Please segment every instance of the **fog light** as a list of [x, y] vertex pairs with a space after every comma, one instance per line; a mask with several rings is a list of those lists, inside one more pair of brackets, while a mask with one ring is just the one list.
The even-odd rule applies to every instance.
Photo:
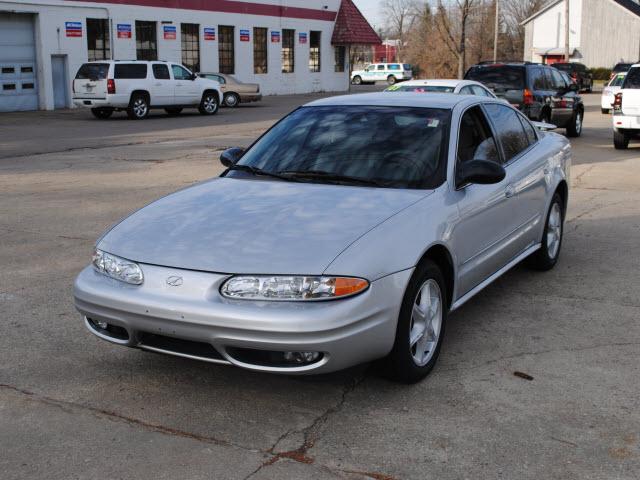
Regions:
[[97, 320], [95, 323], [100, 329], [107, 330], [108, 326], [108, 323], [104, 321]]
[[317, 360], [320, 356], [320, 352], [284, 352], [284, 360], [288, 362], [301, 364], [304, 363], [311, 363]]

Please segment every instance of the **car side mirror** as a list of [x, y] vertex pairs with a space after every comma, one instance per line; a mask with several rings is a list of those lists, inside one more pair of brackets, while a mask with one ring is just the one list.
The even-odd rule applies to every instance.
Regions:
[[220, 156], [220, 161], [222, 165], [228, 168], [237, 163], [237, 161], [241, 158], [244, 153], [244, 149], [237, 147], [232, 147], [222, 152]]
[[194, 73], [192, 73], [190, 77], [191, 82], [192, 81], [195, 81], [197, 77], [198, 76]]
[[469, 183], [480, 184], [493, 184], [501, 182], [506, 177], [506, 172], [503, 166], [493, 161], [482, 159], [475, 159], [459, 164], [456, 174], [456, 186], [459, 187]]

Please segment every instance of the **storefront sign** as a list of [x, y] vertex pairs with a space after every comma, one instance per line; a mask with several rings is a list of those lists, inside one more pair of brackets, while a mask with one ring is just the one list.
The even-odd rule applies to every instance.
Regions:
[[215, 28], [207, 27], [205, 28], [204, 29], [204, 40], [211, 41], [216, 40]]
[[249, 30], [240, 30], [240, 41], [245, 42], [251, 41], [250, 40], [250, 34]]
[[271, 42], [274, 43], [280, 43], [280, 32], [278, 31], [271, 31]]
[[80, 22], [65, 22], [66, 37], [82, 37], [82, 23]]
[[307, 33], [301, 33], [303, 32], [299, 33], [299, 43], [302, 44], [306, 44], [307, 42]]
[[164, 39], [167, 40], [175, 40], [176, 38], [176, 26], [166, 25], [164, 27], [163, 25]]
[[132, 29], [131, 24], [117, 24], [117, 38], [129, 39], [132, 38]]

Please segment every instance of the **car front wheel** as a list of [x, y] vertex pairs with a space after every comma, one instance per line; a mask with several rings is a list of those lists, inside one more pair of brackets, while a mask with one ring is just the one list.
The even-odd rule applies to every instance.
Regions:
[[534, 269], [544, 271], [552, 269], [557, 262], [562, 244], [564, 220], [564, 206], [561, 196], [556, 192], [553, 198], [546, 218], [546, 222], [540, 249], [530, 256], [527, 260], [528, 265]]
[[437, 265], [431, 260], [426, 260], [417, 267], [405, 292], [399, 316], [393, 349], [386, 360], [389, 374], [392, 379], [406, 383], [414, 383], [424, 378], [433, 368], [437, 361], [444, 334], [448, 310], [446, 299], [446, 286], [442, 273]]
[[213, 93], [207, 91], [203, 96], [200, 104], [198, 109], [201, 114], [206, 115], [213, 115], [217, 113], [219, 108], [219, 104], [217, 96]]

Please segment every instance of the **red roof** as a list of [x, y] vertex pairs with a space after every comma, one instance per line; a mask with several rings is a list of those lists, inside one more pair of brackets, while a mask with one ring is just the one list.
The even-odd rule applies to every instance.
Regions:
[[378, 35], [359, 10], [351, 0], [342, 0], [338, 14], [336, 19], [331, 43], [335, 45], [360, 44], [364, 45], [369, 44], [380, 44], [381, 40]]

